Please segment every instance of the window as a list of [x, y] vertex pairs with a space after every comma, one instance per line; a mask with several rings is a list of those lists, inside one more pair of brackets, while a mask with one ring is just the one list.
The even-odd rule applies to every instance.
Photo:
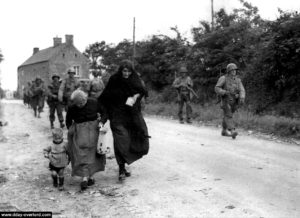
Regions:
[[74, 75], [79, 77], [80, 75], [80, 67], [78, 66], [74, 66], [75, 73], [77, 73]]
[[75, 52], [75, 58], [77, 58], [77, 54]]

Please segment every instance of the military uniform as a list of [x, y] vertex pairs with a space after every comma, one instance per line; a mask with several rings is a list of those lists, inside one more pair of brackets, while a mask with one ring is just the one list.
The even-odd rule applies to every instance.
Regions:
[[[76, 78], [66, 77], [62, 82], [59, 89], [58, 97], [59, 101], [64, 103], [65, 105], [65, 110], [67, 111], [69, 106], [71, 106], [71, 95], [73, 91], [77, 89], [80, 85], [77, 79]], [[75, 72], [73, 69], [69, 69], [67, 74], [74, 73], [75, 76]]]
[[[184, 103], [186, 106], [186, 118], [188, 123], [191, 123], [191, 119], [192, 109], [190, 102], [191, 104], [191, 93], [190, 88], [194, 87], [193, 86], [193, 82], [189, 76], [181, 76], [177, 78], [174, 81], [172, 86], [177, 89], [178, 95], [179, 106], [178, 111], [178, 116], [181, 123], [183, 123], [183, 111]], [[181, 67], [179, 71], [179, 73], [187, 73], [187, 69], [185, 67]]]
[[34, 116], [40, 118], [40, 114], [43, 110], [45, 97], [46, 91], [45, 87], [41, 79], [42, 78], [37, 77], [31, 87], [31, 105], [34, 111]]
[[98, 98], [100, 96], [104, 89], [104, 84], [102, 80], [100, 78], [96, 77], [91, 81], [90, 86], [89, 96], [93, 98]]
[[220, 77], [215, 87], [215, 90], [217, 94], [221, 96], [221, 107], [223, 111], [223, 117], [222, 128], [223, 126], [222, 135], [225, 136], [232, 136], [234, 139], [238, 133], [235, 131], [235, 127], [233, 117], [234, 112], [237, 110], [241, 103], [243, 103], [245, 98], [245, 90], [240, 78], [239, 78], [235, 75], [230, 74], [230, 71], [234, 70], [238, 70], [235, 64], [229, 64], [227, 67], [227, 74], [223, 76]]
[[49, 109], [50, 114], [49, 117], [51, 128], [54, 128], [55, 114], [55, 110], [57, 114], [60, 124], [61, 129], [62, 128], [64, 127], [63, 108], [63, 104], [58, 100], [58, 96], [60, 85], [60, 84], [59, 80], [54, 80], [55, 77], [60, 78], [57, 74], [54, 74], [52, 77], [53, 81], [52, 82], [48, 87], [48, 95], [47, 102], [49, 106], [50, 110]]

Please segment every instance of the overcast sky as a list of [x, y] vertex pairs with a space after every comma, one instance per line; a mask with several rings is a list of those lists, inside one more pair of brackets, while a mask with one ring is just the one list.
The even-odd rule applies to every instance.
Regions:
[[[53, 37], [61, 37], [65, 43], [65, 35], [70, 34], [74, 35], [74, 44], [82, 53], [88, 45], [98, 41], [104, 40], [108, 43], [117, 43], [125, 39], [132, 39], [133, 16], [136, 18], [136, 40], [143, 40], [153, 34], [164, 34], [172, 36], [172, 32], [169, 28], [177, 25], [180, 31], [184, 36], [189, 37], [191, 28], [198, 25], [200, 20], [211, 21], [210, 6], [211, 0], [1, 0], [0, 7], [0, 27], [1, 31], [0, 36], [0, 48], [5, 59], [0, 65], [0, 76], [2, 87], [6, 89], [16, 90], [17, 86], [17, 67], [32, 55], [34, 46], [43, 49], [53, 46]], [[275, 20], [278, 15], [277, 7], [286, 10], [300, 10], [300, 0], [247, 0], [251, 3], [259, 8], [260, 14], [263, 18]], [[233, 9], [241, 6], [238, 0], [214, 0], [214, 7], [216, 11], [223, 7], [229, 12]]]

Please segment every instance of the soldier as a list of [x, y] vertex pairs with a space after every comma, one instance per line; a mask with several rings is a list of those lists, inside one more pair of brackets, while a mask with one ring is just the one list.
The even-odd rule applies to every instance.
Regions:
[[240, 78], [238, 78], [236, 74], [238, 69], [235, 63], [229, 63], [226, 68], [226, 75], [221, 76], [218, 81], [215, 87], [216, 93], [221, 96], [221, 107], [223, 111], [223, 116], [222, 129], [221, 136], [231, 136], [234, 140], [238, 134], [235, 129], [233, 120], [233, 116], [234, 112], [238, 109], [239, 105], [243, 105], [245, 98], [245, 90]]
[[55, 128], [54, 127], [55, 115], [55, 111], [56, 111], [58, 119], [60, 123], [60, 127], [62, 128], [66, 125], [64, 125], [63, 111], [63, 105], [58, 99], [58, 94], [61, 82], [59, 81], [60, 77], [58, 74], [53, 74], [52, 78], [52, 82], [48, 87], [48, 97], [47, 102], [49, 106], [50, 110], [50, 114], [49, 117], [51, 129]]
[[64, 103], [65, 105], [65, 110], [67, 111], [69, 106], [71, 105], [71, 93], [79, 87], [79, 83], [77, 79], [75, 77], [75, 71], [73, 68], [69, 68], [67, 72], [68, 73], [68, 77], [63, 80], [60, 86], [59, 90], [58, 99], [59, 101]]
[[180, 75], [176, 78], [175, 79], [172, 86], [177, 89], [178, 94], [179, 106], [179, 110], [178, 114], [180, 123], [184, 123], [183, 118], [183, 111], [184, 103], [186, 106], [186, 117], [187, 123], [192, 123], [191, 119], [192, 109], [191, 104], [190, 106], [191, 94], [191, 90], [193, 86], [193, 82], [189, 76], [187, 74], [188, 72], [186, 67], [182, 66], [179, 70]]
[[44, 104], [43, 100], [44, 102], [46, 91], [44, 85], [41, 78], [38, 75], [31, 86], [31, 91], [32, 95], [31, 100], [31, 104], [34, 111], [34, 116], [40, 118], [40, 114], [43, 110]]
[[99, 95], [100, 96], [104, 89], [104, 84], [101, 78], [99, 78], [99, 73], [97, 71], [93, 71], [92, 73], [94, 77], [91, 82], [90, 85], [89, 97], [92, 97], [98, 99]]

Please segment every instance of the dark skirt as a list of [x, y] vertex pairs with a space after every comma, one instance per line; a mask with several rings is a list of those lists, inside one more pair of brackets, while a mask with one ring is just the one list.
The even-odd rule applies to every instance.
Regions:
[[99, 133], [98, 126], [98, 121], [96, 120], [94, 121], [90, 121], [77, 124], [73, 123], [68, 132], [68, 151], [70, 156], [72, 169], [72, 176], [78, 176], [85, 177], [92, 176], [96, 172], [100, 171], [104, 171], [106, 162], [106, 155], [97, 155], [97, 142]]
[[[125, 163], [130, 164], [139, 159], [144, 155], [148, 153], [149, 149], [149, 145], [148, 130], [145, 122], [143, 118], [141, 113], [137, 113], [134, 117], [135, 121], [131, 120], [131, 122], [126, 122], [114, 121], [112, 120], [110, 124], [113, 136], [114, 142], [114, 149], [117, 162], [121, 164]], [[135, 126], [138, 125], [138, 129], [137, 126]]]

